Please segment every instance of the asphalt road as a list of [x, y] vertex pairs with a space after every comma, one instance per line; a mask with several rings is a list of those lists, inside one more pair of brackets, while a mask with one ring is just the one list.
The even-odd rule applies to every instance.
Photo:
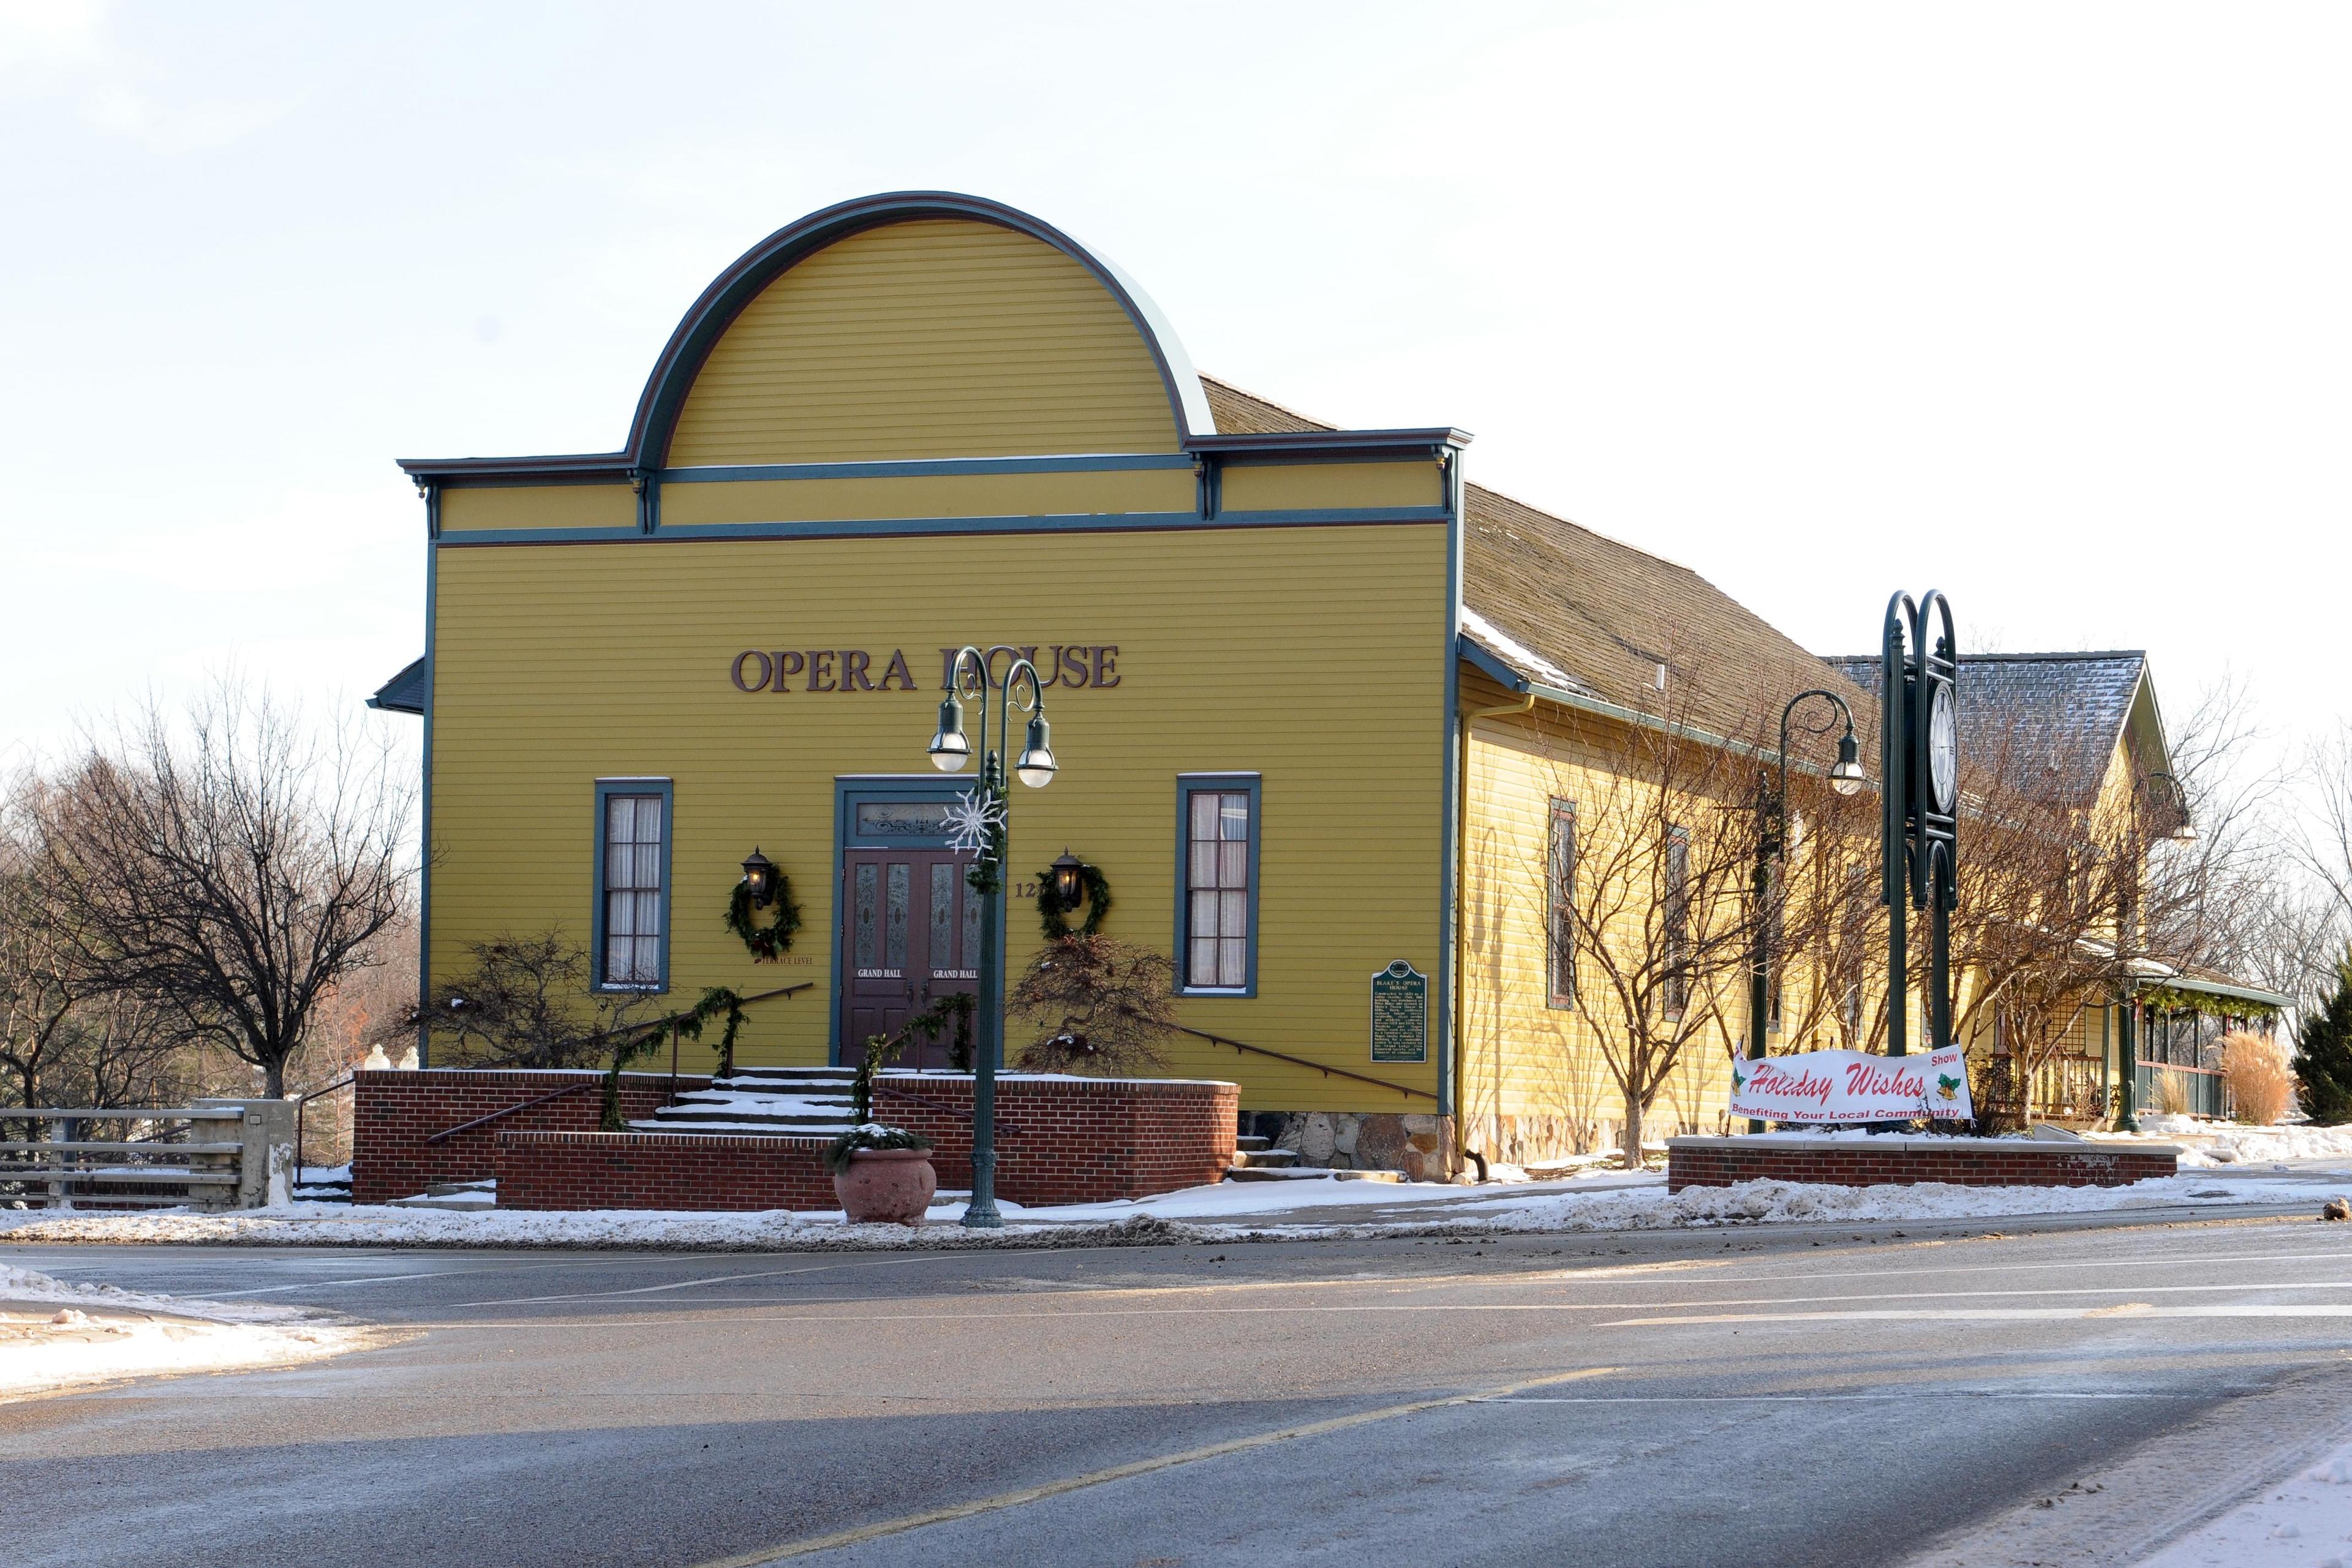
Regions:
[[2300, 1219], [2199, 1225], [1777, 1227], [1727, 1232], [949, 1254], [711, 1256], [0, 1247], [0, 1260], [142, 1289], [299, 1303], [389, 1326], [397, 1343], [298, 1370], [163, 1380], [0, 1406], [0, 1556], [14, 1568], [80, 1565], [811, 1563], [1089, 1564], [1331, 1563], [1881, 1564], [1899, 1561], [2124, 1563], [2352, 1423], [2352, 1229]]

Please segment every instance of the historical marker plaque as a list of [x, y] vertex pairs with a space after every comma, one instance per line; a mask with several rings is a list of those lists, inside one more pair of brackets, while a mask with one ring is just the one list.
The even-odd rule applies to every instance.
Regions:
[[1375, 973], [1370, 980], [1370, 1060], [1376, 1063], [1423, 1063], [1427, 1062], [1427, 979], [1406, 961], [1398, 959]]

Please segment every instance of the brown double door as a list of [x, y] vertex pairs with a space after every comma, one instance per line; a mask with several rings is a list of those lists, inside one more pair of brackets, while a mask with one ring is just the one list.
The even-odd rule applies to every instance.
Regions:
[[[912, 1016], [946, 994], [977, 990], [981, 901], [964, 879], [971, 858], [942, 849], [845, 849], [842, 872], [842, 1062], [857, 1063], [870, 1037], [897, 1035]], [[954, 1032], [950, 1027], [933, 1039], [910, 1041], [887, 1059], [900, 1068], [947, 1068]]]

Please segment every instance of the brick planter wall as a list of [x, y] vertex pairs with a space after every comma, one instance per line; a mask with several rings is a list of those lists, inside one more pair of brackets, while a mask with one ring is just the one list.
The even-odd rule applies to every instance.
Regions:
[[[1218, 1181], [1233, 1159], [1238, 1121], [1238, 1085], [1224, 1082], [1146, 1079], [1096, 1079], [1009, 1074], [997, 1079], [997, 1195], [1031, 1205], [1139, 1197]], [[934, 1142], [932, 1159], [942, 1188], [969, 1187], [972, 1079], [967, 1075], [885, 1073], [877, 1082], [877, 1119], [919, 1132]]]
[[1933, 1183], [1975, 1185], [2114, 1186], [2176, 1174], [2179, 1147], [2167, 1145], [2116, 1146], [2029, 1139], [1912, 1138], [1885, 1137], [1870, 1139], [1689, 1137], [1668, 1140], [1668, 1191], [1676, 1193], [1688, 1186], [1723, 1186], [1755, 1179], [1854, 1186]]
[[[820, 1157], [824, 1141], [717, 1134], [598, 1132], [601, 1073], [433, 1069], [358, 1073], [353, 1089], [353, 1202], [370, 1205], [424, 1191], [430, 1183], [498, 1178], [500, 1207], [726, 1209], [836, 1207]], [[1087, 1079], [1008, 1074], [998, 1080], [998, 1195], [1028, 1205], [1139, 1197], [1217, 1181], [1234, 1155], [1239, 1087], [1218, 1081]], [[971, 1080], [968, 1075], [888, 1074], [877, 1085], [876, 1117], [929, 1136], [942, 1188], [970, 1186]], [[623, 1080], [623, 1114], [646, 1118], [668, 1098], [667, 1074], [626, 1074]], [[429, 1135], [576, 1083], [573, 1092], [433, 1145]], [[704, 1087], [707, 1078], [679, 1078], [680, 1089]]]
[[[354, 1074], [352, 1110], [352, 1200], [358, 1204], [375, 1204], [423, 1192], [429, 1183], [489, 1180], [495, 1173], [497, 1137], [506, 1131], [594, 1131], [600, 1121], [602, 1072], [497, 1069], [433, 1069], [418, 1071], [364, 1071]], [[667, 1074], [624, 1074], [621, 1108], [625, 1118], [646, 1117], [667, 1100], [672, 1081]], [[432, 1134], [575, 1084], [572, 1093], [435, 1144], [426, 1141]], [[700, 1076], [682, 1076], [675, 1081], [680, 1089], [704, 1087], [709, 1079]]]
[[501, 1209], [823, 1210], [839, 1207], [823, 1157], [828, 1140], [709, 1134], [515, 1131], [499, 1134], [496, 1144], [497, 1206]]

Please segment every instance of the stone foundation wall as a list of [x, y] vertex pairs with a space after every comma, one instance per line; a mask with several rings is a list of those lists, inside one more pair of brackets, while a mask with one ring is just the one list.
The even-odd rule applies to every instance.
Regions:
[[1969, 1185], [2112, 1186], [2177, 1174], [2178, 1146], [2159, 1145], [2116, 1148], [2090, 1144], [2017, 1139], [1886, 1137], [1866, 1139], [1696, 1137], [1669, 1140], [1668, 1190], [1675, 1193], [1689, 1186], [1723, 1186], [1755, 1179], [1854, 1186], [1938, 1183]]
[[1301, 1165], [1318, 1168], [1397, 1170], [1412, 1181], [1445, 1181], [1456, 1174], [1451, 1119], [1433, 1114], [1259, 1111], [1244, 1114], [1251, 1135], [1266, 1137], [1274, 1147], [1296, 1151]]

